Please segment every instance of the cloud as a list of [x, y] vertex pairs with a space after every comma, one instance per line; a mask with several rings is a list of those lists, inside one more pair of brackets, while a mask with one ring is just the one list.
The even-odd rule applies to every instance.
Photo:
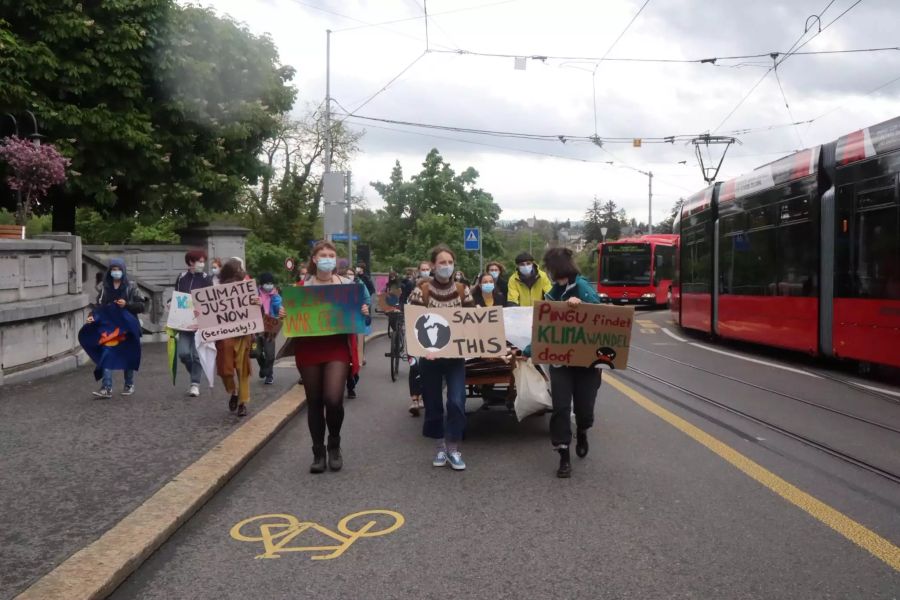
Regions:
[[[605, 145], [527, 141], [368, 123], [361, 152], [353, 164], [355, 185], [388, 177], [395, 158], [401, 160], [408, 175], [416, 172], [429, 149], [437, 146], [458, 172], [471, 164], [481, 173], [481, 185], [495, 196], [508, 218], [530, 215], [578, 219], [595, 195], [612, 198], [640, 219], [646, 216], [647, 178], [631, 169], [654, 172], [654, 220], [664, 218], [675, 199], [705, 186], [691, 145]], [[429, 53], [358, 112], [363, 115], [472, 128], [552, 134], [589, 135], [595, 133], [592, 77], [583, 64], [528, 60], [526, 71], [514, 70], [512, 59]], [[325, 28], [332, 28], [331, 94], [350, 110], [377, 92], [425, 51], [423, 20], [341, 31], [361, 24], [323, 11], [337, 12], [371, 23], [419, 16], [415, 3], [407, 1], [215, 0], [213, 6], [247, 23], [254, 32], [271, 32], [284, 62], [296, 67], [301, 98], [318, 102], [325, 94]], [[900, 75], [900, 52], [790, 57], [778, 70], [795, 121], [821, 117], [812, 124], [739, 134], [741, 143], [730, 148], [719, 178], [733, 177], [802, 147], [827, 142], [843, 134], [897, 115], [900, 80], [875, 94], [866, 93]], [[713, 65], [604, 62], [596, 72], [597, 133], [603, 136], [644, 137], [701, 133], [715, 129], [772, 63], [766, 57], [757, 64], [734, 68]], [[555, 2], [512, 1], [499, 4], [470, 2], [430, 0], [429, 40], [433, 48], [454, 48], [507, 54], [594, 57], [604, 54], [643, 2], [636, 0], [615, 3], [578, 0]], [[649, 3], [609, 56], [692, 58], [784, 51], [802, 34], [808, 17], [824, 9], [826, 0], [784, 0], [771, 2], [670, 0]], [[896, 24], [900, 18], [900, 5], [894, 0], [866, 0], [806, 44], [804, 51], [896, 46]], [[722, 126], [720, 132], [786, 124], [792, 120], [772, 73]], [[836, 0], [822, 16], [823, 27], [850, 6], [854, 0]], [[377, 206], [377, 193], [365, 190], [370, 203]]]

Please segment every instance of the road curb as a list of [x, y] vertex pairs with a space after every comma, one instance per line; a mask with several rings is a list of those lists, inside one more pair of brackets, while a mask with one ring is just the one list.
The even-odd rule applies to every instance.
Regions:
[[[98, 600], [107, 597], [157, 549], [164, 543], [235, 475], [301, 408], [305, 401], [303, 386], [295, 386], [231, 434], [179, 474], [94, 542], [74, 554], [17, 596], [15, 600]], [[368, 342], [384, 336], [387, 332], [379, 332], [366, 337]]]

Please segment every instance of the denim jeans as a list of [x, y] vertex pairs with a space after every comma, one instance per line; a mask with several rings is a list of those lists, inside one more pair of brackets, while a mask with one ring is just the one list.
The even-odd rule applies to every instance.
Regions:
[[176, 345], [178, 358], [186, 367], [190, 375], [191, 384], [200, 384], [202, 372], [202, 364], [200, 363], [199, 356], [195, 343], [195, 332], [179, 331]]
[[[423, 425], [423, 436], [435, 439], [445, 438], [448, 442], [457, 442], [462, 439], [466, 424], [465, 405], [465, 359], [438, 359], [430, 360], [420, 359], [418, 363], [421, 375], [423, 401], [425, 406], [425, 413]], [[443, 397], [443, 384], [445, 380], [447, 385], [446, 418]]]
[[[111, 389], [112, 387], [112, 375], [113, 371], [109, 369], [104, 369], [102, 376], [102, 384], [104, 388]], [[129, 386], [134, 385], [134, 370], [124, 370], [124, 385]]]

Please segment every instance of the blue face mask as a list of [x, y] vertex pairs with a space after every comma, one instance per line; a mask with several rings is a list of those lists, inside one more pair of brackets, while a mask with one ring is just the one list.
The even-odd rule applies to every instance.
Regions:
[[431, 276], [431, 271], [429, 270], [423, 270], [419, 272], [420, 277], [425, 278], [427, 278]]
[[532, 274], [533, 266], [534, 265], [520, 265], [518, 268], [519, 273], [524, 276], [528, 276]]
[[330, 273], [334, 271], [336, 267], [336, 258], [326, 257], [320, 257], [316, 263], [317, 269], [325, 273]]
[[500, 275], [500, 271], [496, 270], [490, 270], [489, 273], [495, 280], [499, 278]]
[[482, 283], [481, 286], [483, 293], [490, 294], [494, 291], [495, 287], [495, 283]]
[[122, 279], [123, 275], [123, 271], [111, 271], [110, 274], [113, 279], [118, 280]]
[[436, 273], [440, 278], [445, 279], [449, 279], [453, 275], [454, 271], [454, 265], [444, 265], [436, 267]]

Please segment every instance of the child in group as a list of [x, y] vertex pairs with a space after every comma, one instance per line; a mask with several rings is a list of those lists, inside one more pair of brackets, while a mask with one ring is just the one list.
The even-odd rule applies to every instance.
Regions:
[[274, 367], [276, 352], [275, 341], [280, 329], [279, 315], [282, 307], [282, 298], [275, 284], [274, 276], [270, 273], [264, 271], [258, 279], [260, 302], [264, 318], [264, 332], [257, 336], [257, 360], [260, 368], [259, 377], [264, 379], [264, 385], [272, 385], [274, 381]]

